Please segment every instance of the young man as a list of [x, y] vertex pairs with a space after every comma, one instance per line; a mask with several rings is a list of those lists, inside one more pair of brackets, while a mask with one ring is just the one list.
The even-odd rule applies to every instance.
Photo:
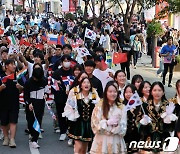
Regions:
[[[69, 88], [69, 86], [71, 85], [67, 84], [67, 82], [63, 81], [63, 78], [66, 78], [72, 76], [72, 70], [70, 66], [71, 64], [71, 59], [70, 55], [63, 55], [61, 59], [61, 63], [62, 67], [58, 69], [53, 73], [52, 78], [57, 81], [59, 88], [59, 90], [54, 90], [56, 89], [52, 88], [52, 92], [54, 95], [54, 99], [56, 106], [57, 113], [58, 117], [58, 121], [60, 128], [60, 135], [59, 139], [60, 141], [64, 141], [66, 139], [67, 123], [66, 118], [61, 116], [64, 111], [64, 108], [67, 100]], [[69, 79], [65, 80], [67, 81]]]
[[96, 66], [95, 62], [91, 60], [87, 60], [84, 64], [84, 69], [86, 73], [87, 73], [89, 77], [93, 87], [96, 88], [97, 91], [100, 98], [104, 97], [103, 96], [103, 89], [101, 81], [96, 77], [93, 75], [93, 71], [94, 71]]
[[[43, 53], [40, 53], [42, 52], [37, 50], [37, 52], [35, 52], [34, 57], [34, 63], [31, 63], [26, 60], [23, 55], [19, 55], [22, 62], [24, 62], [25, 66], [29, 67], [28, 68], [29, 75], [29, 79], [32, 75], [33, 68], [34, 64], [39, 63], [40, 65], [41, 63], [43, 67], [44, 72], [44, 76], [46, 76], [47, 72], [49, 66], [48, 55], [45, 55], [44, 57]], [[43, 64], [42, 63], [44, 59], [45, 63], [46, 64]]]
[[93, 75], [99, 79], [102, 83], [103, 89], [104, 90], [106, 85], [109, 81], [113, 80], [113, 77], [115, 73], [114, 70], [107, 68], [103, 67], [103, 62], [101, 61], [105, 61], [105, 57], [102, 55], [98, 55], [94, 58], [96, 59], [94, 60], [96, 65], [96, 69], [93, 71]]
[[[5, 146], [9, 146], [8, 145], [13, 148], [17, 147], [16, 146], [15, 139], [16, 129], [16, 125], [18, 121], [19, 105], [19, 93], [22, 92], [23, 88], [24, 87], [20, 85], [24, 84], [22, 80], [18, 81], [17, 82], [16, 78], [11, 77], [13, 78], [9, 78], [6, 80], [1, 80], [0, 83], [0, 100], [1, 98], [0, 107], [1, 105], [0, 112], [1, 124], [2, 126], [4, 137], [3, 145]], [[9, 75], [14, 76], [12, 75], [16, 76], [15, 75], [16, 66], [14, 61], [10, 59], [5, 62], [5, 73], [1, 75], [1, 79], [2, 78]], [[10, 140], [9, 137], [9, 131], [10, 133]]]
[[127, 53], [127, 62], [121, 63], [121, 69], [125, 71], [126, 68], [127, 80], [130, 80], [130, 65], [131, 55], [133, 55], [133, 50], [131, 45], [130, 44], [130, 39], [129, 38], [125, 38], [124, 40], [124, 44], [122, 46], [122, 53]]

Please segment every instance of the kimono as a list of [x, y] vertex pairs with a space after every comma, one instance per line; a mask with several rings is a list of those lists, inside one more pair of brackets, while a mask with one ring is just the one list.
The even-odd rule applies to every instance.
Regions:
[[68, 131], [68, 136], [73, 139], [75, 140], [79, 140], [85, 142], [91, 142], [94, 135], [91, 128], [91, 117], [93, 110], [95, 106], [99, 101], [100, 99], [95, 89], [93, 87], [92, 92], [90, 92], [88, 98], [84, 98], [84, 97], [81, 92], [77, 93], [76, 95], [72, 95], [72, 97], [68, 99], [66, 105], [62, 114], [63, 117], [67, 117], [70, 122], [69, 128]]
[[162, 151], [162, 145], [164, 140], [168, 137], [170, 137], [170, 132], [174, 131], [175, 126], [175, 122], [165, 123], [163, 118], [162, 117], [163, 114], [166, 113], [166, 108], [169, 104], [169, 102], [167, 101], [161, 102], [157, 105], [154, 105], [153, 101], [151, 100], [149, 100], [147, 106], [145, 110], [146, 114], [151, 118], [151, 123], [145, 126], [149, 128], [147, 129], [145, 129], [144, 132], [145, 133], [149, 134], [148, 141], [161, 141], [161, 143], [160, 148], [156, 149], [155, 148], [151, 149], [154, 152], [158, 152]]
[[119, 118], [119, 122], [117, 126], [111, 126], [107, 125], [107, 119], [104, 118], [103, 113], [102, 106], [102, 102], [101, 102], [97, 104], [93, 111], [91, 121], [91, 126], [93, 131], [95, 135], [90, 152], [92, 154], [123, 154], [127, 152], [126, 145], [124, 139], [127, 127], [127, 117], [125, 107], [123, 104], [117, 106], [115, 103], [112, 107], [111, 105], [108, 115], [108, 119], [110, 119], [115, 116]]

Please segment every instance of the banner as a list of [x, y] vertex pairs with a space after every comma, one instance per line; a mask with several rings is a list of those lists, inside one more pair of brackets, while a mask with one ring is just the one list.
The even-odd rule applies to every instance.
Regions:
[[71, 12], [75, 12], [76, 10], [76, 8], [77, 0], [76, 0], [75, 4], [73, 1], [75, 0], [69, 0], [69, 11]]
[[69, 4], [69, 0], [62, 0], [62, 12], [69, 12], [69, 9], [70, 5]]

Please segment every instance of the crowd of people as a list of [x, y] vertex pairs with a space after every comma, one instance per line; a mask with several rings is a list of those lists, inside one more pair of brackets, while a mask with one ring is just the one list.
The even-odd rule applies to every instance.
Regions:
[[[10, 19], [7, 15], [1, 28], [0, 49], [1, 58], [0, 69], [0, 126], [3, 136], [3, 146], [16, 147], [15, 137], [18, 120], [19, 110], [19, 102], [20, 96], [23, 96], [27, 125], [25, 132], [29, 134], [29, 139], [30, 143], [33, 148], [40, 148], [38, 142], [38, 138], [42, 137], [43, 127], [42, 123], [45, 107], [47, 106], [53, 118], [55, 132], [60, 133], [59, 141], [64, 141], [68, 136], [68, 145], [74, 145], [74, 153], [79, 154], [85, 154], [87, 151], [92, 154], [109, 153], [122, 154], [127, 153], [131, 154], [140, 152], [144, 153], [149, 152], [162, 152], [163, 141], [168, 137], [173, 136], [180, 137], [180, 95], [180, 79], [176, 83], [176, 92], [173, 98], [167, 99], [165, 95], [165, 78], [169, 67], [170, 68], [169, 81], [168, 86], [172, 88], [171, 83], [173, 75], [173, 69], [175, 65], [175, 59], [179, 54], [179, 34], [175, 35], [176, 30], [171, 31], [166, 28], [169, 33], [160, 40], [161, 44], [167, 42], [167, 45], [163, 46], [160, 52], [160, 56], [163, 57], [164, 65], [163, 78], [162, 82], [156, 82], [151, 83], [143, 78], [141, 73], [131, 76], [130, 72], [131, 64], [135, 70], [139, 58], [148, 52], [152, 54], [150, 49], [146, 53], [146, 26], [135, 22], [131, 27], [130, 32], [130, 37], [126, 36], [120, 16], [112, 15], [103, 17], [96, 27], [89, 21], [84, 21], [80, 18], [74, 21], [52, 17], [48, 19], [42, 19], [28, 14], [28, 16], [24, 15]], [[130, 146], [132, 141], [150, 141], [154, 142], [161, 141], [160, 147], [145, 148], [140, 149], [135, 146]], [[112, 57], [115, 52], [122, 53], [126, 53], [126, 61], [119, 64], [112, 64], [108, 56]], [[90, 29], [97, 34], [95, 40], [89, 38], [85, 38], [86, 28]], [[132, 99], [133, 96], [139, 99], [142, 104], [128, 110], [127, 106], [133, 104]], [[48, 37], [48, 34], [57, 35], [64, 39], [53, 44]], [[83, 56], [77, 52], [76, 48], [86, 48], [89, 53]], [[113, 65], [118, 65], [119, 69], [116, 71], [112, 70]], [[177, 44], [173, 45], [173, 39], [176, 39]]]

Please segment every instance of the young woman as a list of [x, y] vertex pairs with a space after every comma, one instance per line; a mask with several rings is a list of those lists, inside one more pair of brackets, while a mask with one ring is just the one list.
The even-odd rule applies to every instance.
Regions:
[[151, 83], [148, 81], [142, 81], [139, 87], [138, 93], [142, 100], [142, 102], [147, 103], [147, 99], [148, 99], [150, 93]]
[[27, 103], [26, 108], [26, 117], [28, 124], [28, 128], [31, 135], [32, 136], [31, 141], [31, 146], [34, 148], [38, 148], [40, 147], [37, 142], [38, 142], [39, 132], [34, 129], [33, 126], [35, 120], [35, 116], [36, 117], [40, 125], [41, 125], [44, 112], [45, 104], [45, 94], [49, 93], [48, 92], [48, 85], [47, 87], [48, 82], [47, 81], [44, 77], [44, 72], [42, 66], [43, 65], [36, 63], [38, 64], [34, 64], [33, 69], [32, 77], [26, 82], [24, 90], [24, 94], [25, 102]]
[[73, 68], [73, 74], [75, 78], [78, 77], [78, 76], [83, 69], [81, 65], [80, 64], [76, 64]]
[[98, 103], [100, 99], [99, 98], [95, 91], [96, 91], [92, 86], [90, 82], [89, 78], [85, 77], [87, 78], [83, 78], [80, 83], [79, 86], [80, 91], [74, 96], [71, 97], [73, 98], [68, 99], [65, 107], [64, 110], [63, 116], [68, 118], [68, 120], [73, 121], [70, 126], [69, 130], [68, 135], [70, 138], [74, 139], [75, 142], [74, 147], [74, 153], [82, 154], [86, 154], [89, 142], [92, 141], [93, 135], [93, 133], [91, 129], [91, 118], [92, 112], [94, 108], [96, 103]]
[[139, 40], [138, 36], [136, 35], [133, 42], [132, 41], [132, 46], [134, 51], [133, 58], [134, 65], [134, 69], [136, 69], [137, 59], [138, 61], [139, 52], [141, 52], [141, 42]]
[[176, 86], [176, 93], [175, 97], [174, 97], [168, 101], [175, 103], [173, 104], [175, 104], [175, 113], [178, 117], [180, 114], [180, 78], [178, 81], [177, 79]]
[[[142, 81], [139, 87], [138, 93], [141, 99], [143, 104], [142, 103], [142, 107], [141, 106], [137, 107], [139, 108], [138, 121], [137, 120], [138, 128], [139, 128], [138, 131], [140, 135], [140, 140], [142, 141], [146, 141], [148, 140], [150, 135], [149, 136], [149, 131], [146, 130], [152, 129], [148, 126], [141, 125], [140, 123], [139, 123], [142, 118], [144, 117], [144, 113], [148, 105], [147, 102], [148, 98], [150, 94], [151, 83], [147, 81], [143, 81], [143, 83]], [[151, 149], [144, 148], [142, 149], [140, 149], [142, 153], [146, 154], [145, 153], [145, 151], [149, 151]], [[143, 109], [141, 108], [143, 107]]]
[[102, 154], [109, 153], [118, 154], [122, 154], [126, 153], [126, 146], [124, 140], [124, 136], [126, 132], [127, 121], [125, 108], [123, 104], [119, 103], [118, 92], [118, 88], [114, 81], [109, 81], [111, 82], [108, 82], [105, 88], [103, 101], [97, 104], [93, 112], [91, 119], [92, 121], [91, 126], [93, 131], [95, 135], [92, 145], [90, 153], [93, 154]]
[[88, 77], [87, 73], [85, 71], [81, 71], [77, 77], [75, 79], [71, 87], [70, 86], [70, 90], [68, 95], [68, 99], [79, 92], [79, 85], [82, 79]]
[[[130, 154], [139, 152], [138, 151], [138, 149], [133, 147], [131, 148], [129, 148], [129, 146], [131, 142], [132, 141], [136, 141], [138, 142], [140, 138], [140, 136], [138, 132], [137, 123], [137, 115], [138, 115], [140, 110], [139, 107], [134, 108], [136, 109], [132, 109], [127, 112], [127, 132], [125, 136], [125, 141], [128, 147], [127, 146], [128, 152]], [[124, 90], [124, 99], [123, 104], [126, 105], [127, 105], [128, 102], [133, 95], [136, 91], [136, 87], [134, 85], [130, 84], [131, 85], [127, 85]]]
[[132, 79], [131, 84], [133, 84], [136, 88], [138, 90], [140, 85], [142, 81], [144, 81], [143, 77], [141, 75], [137, 74], [133, 76]]
[[120, 99], [121, 100], [123, 101], [124, 99], [124, 95], [123, 97], [125, 86], [126, 88], [126, 74], [123, 70], [120, 70], [116, 71], [116, 72], [114, 76], [114, 80], [117, 81], [118, 85], [119, 89], [118, 87], [119, 91], [119, 95]]
[[168, 87], [172, 87], [171, 83], [173, 75], [173, 71], [175, 64], [174, 65], [175, 55], [178, 53], [175, 53], [176, 46], [174, 45], [173, 44], [173, 39], [172, 37], [168, 37], [167, 40], [167, 45], [163, 46], [163, 49], [162, 47], [160, 55], [163, 57], [164, 57], [164, 65], [163, 78], [162, 82], [164, 86], [165, 85], [165, 81], [166, 75], [168, 71], [169, 68], [169, 78]]
[[169, 100], [169, 101], [174, 103], [175, 105], [175, 109], [174, 113], [175, 113], [177, 117], [178, 115], [178, 119], [175, 130], [176, 132], [178, 132], [173, 135], [177, 136], [177, 134], [180, 139], [180, 80], [177, 80], [176, 85], [176, 93], [175, 97]]
[[[160, 82], [154, 82], [151, 87], [150, 92], [150, 94], [147, 102], [148, 104], [147, 108], [145, 109], [146, 115], [150, 117], [151, 119], [151, 123], [145, 125], [149, 125], [150, 127], [150, 129], [145, 129], [146, 133], [149, 133], [148, 141], [161, 141], [162, 144], [164, 140], [165, 139], [168, 137], [170, 137], [170, 132], [174, 131], [175, 127], [175, 121], [174, 123], [175, 118], [173, 121], [168, 120], [171, 118], [166, 117], [173, 114], [173, 107], [170, 109], [169, 107], [174, 104], [168, 102], [165, 96], [165, 90], [163, 84]], [[158, 148], [150, 149], [154, 152], [158, 152], [162, 151], [162, 145], [160, 145], [160, 148]], [[171, 109], [171, 113], [170, 111]]]

